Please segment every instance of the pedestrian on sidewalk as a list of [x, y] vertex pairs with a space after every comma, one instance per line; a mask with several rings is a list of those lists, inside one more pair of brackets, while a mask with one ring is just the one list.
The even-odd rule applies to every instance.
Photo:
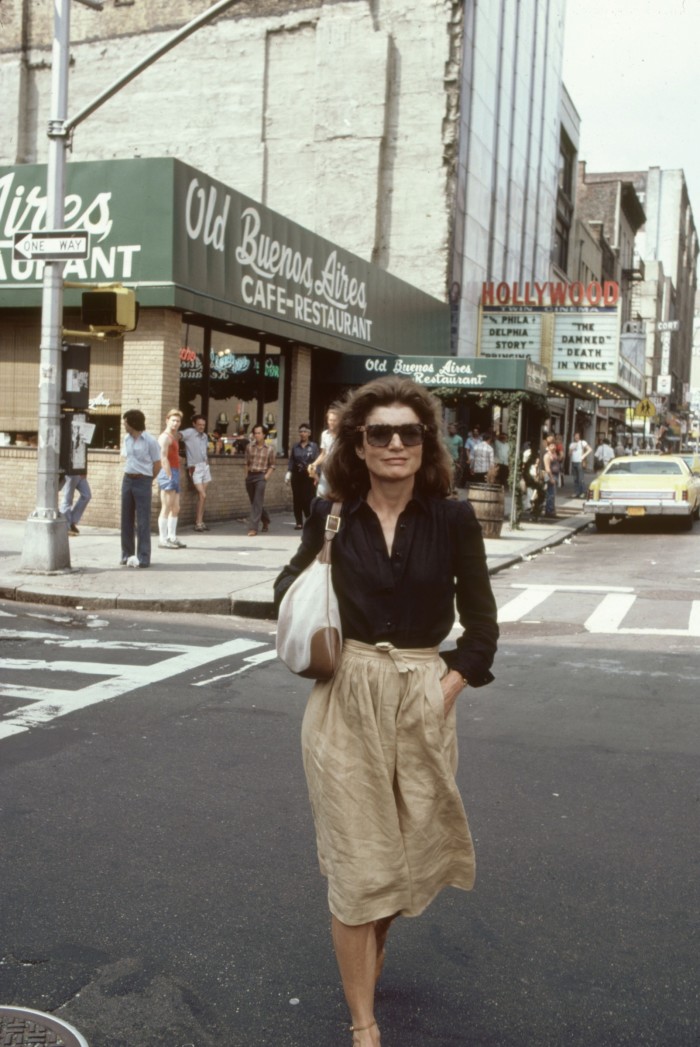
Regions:
[[457, 431], [457, 427], [455, 423], [448, 423], [447, 430], [446, 444], [453, 463], [453, 478], [452, 493], [456, 494], [457, 488], [464, 486], [465, 457], [464, 442], [461, 436]]
[[132, 408], [123, 414], [125, 434], [121, 455], [125, 460], [121, 497], [121, 566], [127, 565], [130, 560], [139, 568], [149, 568], [151, 559], [151, 543], [150, 522], [153, 481], [160, 469], [161, 459], [161, 449], [157, 439], [145, 429], [146, 422], [143, 412]]
[[[207, 490], [207, 486], [211, 481], [211, 472], [208, 460], [208, 449], [209, 439], [206, 429], [206, 418], [200, 414], [195, 414], [191, 420], [191, 426], [181, 431], [180, 436], [185, 447], [188, 473], [197, 494], [196, 516], [194, 530], [198, 532], [205, 532], [210, 529], [204, 522], [204, 513]], [[214, 437], [214, 454], [223, 454], [223, 445], [220, 439], [216, 441], [215, 432]]]
[[556, 490], [559, 478], [561, 466], [556, 444], [556, 438], [552, 436], [548, 438], [542, 462], [546, 482], [545, 501], [545, 518], [556, 518]]
[[608, 438], [603, 438], [601, 442], [595, 450], [594, 455], [595, 466], [597, 470], [604, 469], [607, 465], [615, 456], [615, 452], [611, 446]]
[[584, 463], [586, 458], [591, 454], [592, 450], [586, 441], [582, 439], [579, 431], [575, 431], [573, 440], [569, 446], [569, 453], [574, 484], [574, 497], [585, 498], [585, 486]]
[[324, 473], [335, 442], [339, 415], [339, 409], [337, 404], [333, 404], [328, 410], [326, 416], [327, 428], [321, 434], [319, 455], [309, 467], [309, 474], [316, 483], [316, 495], [325, 499], [328, 489], [327, 482], [324, 477]]
[[[92, 496], [86, 473], [80, 473], [66, 473], [64, 479], [59, 507], [59, 511], [67, 519], [69, 535], [75, 536], [79, 535], [78, 525]], [[76, 490], [79, 496], [77, 503], [73, 505]]]
[[497, 482], [507, 490], [509, 477], [510, 446], [506, 434], [500, 430], [497, 435], [493, 446], [495, 462], [498, 468]]
[[[397, 916], [419, 916], [445, 885], [470, 890], [474, 879], [474, 850], [465, 812], [456, 784], [456, 700], [462, 689], [488, 684], [499, 631], [481, 531], [470, 503], [449, 498], [453, 467], [441, 434], [441, 407], [426, 389], [411, 380], [389, 376], [354, 390], [341, 410], [335, 444], [328, 466], [329, 499], [342, 501], [340, 526], [333, 544], [333, 581], [339, 601], [344, 643], [339, 668], [331, 680], [314, 684], [302, 724], [302, 749], [322, 871], [327, 876], [334, 948], [352, 1023], [353, 1047], [380, 1047], [374, 1006], [375, 986], [381, 972], [388, 927]], [[298, 552], [274, 582], [277, 601], [320, 551], [332, 501], [316, 498]], [[455, 599], [463, 631], [454, 650], [440, 654], [439, 647], [453, 626]]]
[[245, 484], [251, 507], [248, 536], [256, 536], [260, 528], [264, 534], [269, 530], [270, 518], [264, 506], [266, 484], [275, 467], [275, 452], [273, 447], [265, 445], [266, 429], [261, 423], [253, 426], [252, 435], [253, 439], [245, 449]]
[[521, 481], [525, 487], [523, 494], [523, 510], [530, 512], [531, 519], [538, 521], [544, 507], [546, 486], [540, 456], [537, 452], [533, 451], [529, 442], [526, 442], [523, 449], [521, 473]]
[[176, 550], [187, 546], [177, 539], [177, 530], [180, 508], [180, 445], [178, 433], [182, 418], [182, 412], [177, 409], [171, 409], [166, 417], [165, 428], [158, 441], [161, 449], [161, 468], [157, 477], [157, 482], [160, 489], [161, 511], [158, 519], [159, 535], [159, 547]]
[[476, 484], [483, 484], [487, 482], [487, 475], [493, 469], [494, 463], [494, 451], [492, 445], [492, 432], [486, 431], [481, 439], [474, 444], [471, 454], [471, 470], [472, 482]]
[[291, 484], [295, 522], [295, 529], [301, 529], [304, 521], [310, 514], [310, 505], [315, 492], [314, 482], [309, 473], [309, 465], [317, 459], [320, 452], [318, 444], [310, 440], [311, 430], [310, 425], [305, 422], [299, 426], [299, 441], [293, 445], [289, 459], [285, 481]]
[[466, 476], [469, 481], [474, 482], [473, 469], [472, 465], [474, 452], [475, 447], [480, 443], [482, 438], [480, 430], [478, 426], [474, 426], [468, 436], [465, 442], [466, 470]]

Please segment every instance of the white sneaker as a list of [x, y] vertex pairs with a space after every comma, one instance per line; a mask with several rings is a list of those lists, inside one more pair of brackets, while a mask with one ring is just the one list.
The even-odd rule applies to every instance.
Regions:
[[167, 540], [160, 539], [158, 543], [158, 547], [161, 548], [171, 548], [170, 542], [166, 539]]
[[168, 538], [165, 544], [167, 548], [175, 549], [184, 548], [186, 547], [185, 543], [180, 542], [178, 539], [174, 539]]

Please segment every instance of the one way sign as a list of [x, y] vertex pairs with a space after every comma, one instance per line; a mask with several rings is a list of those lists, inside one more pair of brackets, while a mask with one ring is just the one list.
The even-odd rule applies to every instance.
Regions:
[[13, 241], [13, 260], [29, 260], [40, 259], [46, 261], [55, 261], [73, 259], [87, 259], [90, 251], [90, 234], [84, 231], [55, 230], [39, 232], [19, 232], [14, 234]]

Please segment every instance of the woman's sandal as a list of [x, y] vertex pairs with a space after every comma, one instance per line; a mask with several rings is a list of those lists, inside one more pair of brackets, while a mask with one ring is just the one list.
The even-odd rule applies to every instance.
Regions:
[[376, 1026], [377, 1024], [376, 1020], [374, 1020], [369, 1024], [363, 1027], [359, 1027], [352, 1025], [349, 1028], [353, 1035], [353, 1045], [355, 1042], [355, 1033], [363, 1032], [368, 1030]]

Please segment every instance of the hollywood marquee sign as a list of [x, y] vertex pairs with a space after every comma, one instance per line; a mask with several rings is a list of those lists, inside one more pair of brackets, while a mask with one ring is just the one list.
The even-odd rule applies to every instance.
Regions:
[[479, 357], [502, 359], [528, 359], [547, 366], [553, 382], [614, 386], [625, 395], [641, 395], [643, 388], [643, 369], [636, 358], [627, 358], [620, 336], [620, 286], [614, 281], [569, 283], [548, 281], [519, 283], [484, 283], [482, 290], [480, 320]]

